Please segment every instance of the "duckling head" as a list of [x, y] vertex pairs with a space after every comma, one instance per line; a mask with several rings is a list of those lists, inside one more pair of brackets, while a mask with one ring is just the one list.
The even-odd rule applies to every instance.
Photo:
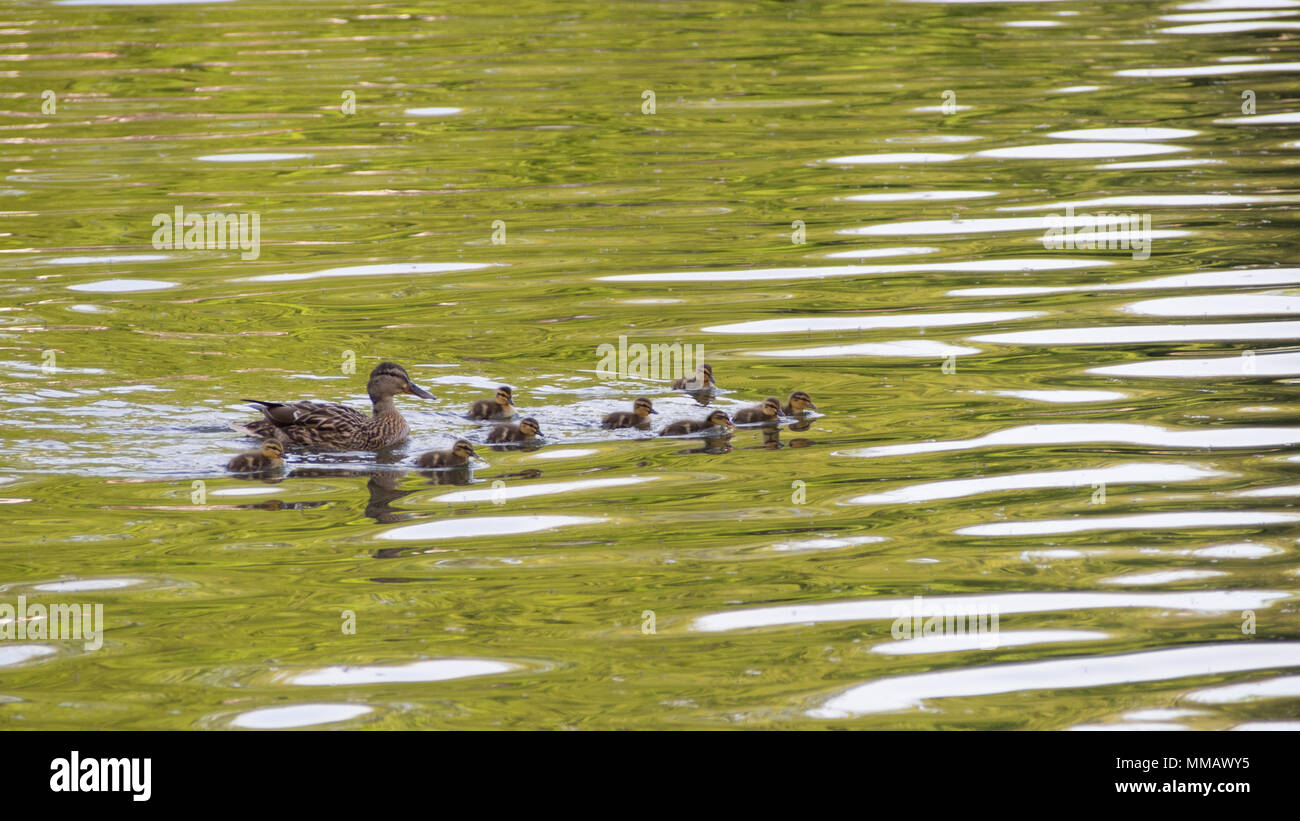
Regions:
[[781, 405], [780, 400], [776, 397], [768, 397], [763, 402], [761, 406], [764, 415], [773, 418], [779, 416], [781, 409]]
[[277, 460], [283, 456], [283, 447], [282, 443], [275, 439], [265, 439], [262, 444], [261, 449], [261, 454], [268, 459]]
[[634, 402], [634, 414], [640, 417], [646, 417], [651, 414], [658, 414], [658, 411], [653, 409], [651, 401], [645, 397], [639, 397]]
[[520, 422], [519, 428], [522, 433], [529, 436], [542, 436], [539, 424], [535, 418], [527, 417]]
[[789, 404], [792, 410], [798, 412], [807, 409], [817, 410], [816, 406], [812, 401], [809, 395], [803, 391], [794, 391], [789, 398]]
[[507, 386], [501, 386], [497, 388], [495, 399], [501, 406], [513, 406], [512, 389]]
[[471, 443], [463, 439], [459, 439], [454, 444], [452, 450], [456, 456], [464, 458], [477, 457], [477, 454]]
[[711, 385], [716, 386], [712, 366], [706, 363], [701, 363], [697, 369], [697, 373], [701, 376]]
[[712, 426], [730, 428], [735, 428], [729, 417], [724, 411], [719, 410], [715, 410], [708, 416], [706, 421]]
[[434, 395], [414, 384], [403, 367], [391, 362], [382, 362], [372, 370], [368, 382], [368, 391], [372, 404], [399, 394], [408, 394], [427, 399], [435, 399]]

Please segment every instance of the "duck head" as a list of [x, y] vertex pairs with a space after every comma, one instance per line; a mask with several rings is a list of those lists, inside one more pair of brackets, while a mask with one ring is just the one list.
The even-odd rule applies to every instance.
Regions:
[[519, 426], [520, 432], [527, 436], [542, 436], [539, 424], [535, 418], [527, 417], [520, 422]]
[[789, 404], [792, 410], [796, 412], [800, 412], [807, 409], [817, 410], [816, 406], [812, 401], [809, 395], [803, 391], [794, 391], [789, 398]]
[[708, 416], [706, 420], [710, 426], [729, 428], [728, 429], [734, 428], [734, 425], [727, 414], [720, 410], [715, 410]]
[[283, 447], [282, 443], [274, 439], [267, 439], [263, 441], [261, 448], [261, 454], [265, 457], [274, 461], [280, 460], [283, 455]]
[[775, 418], [779, 416], [781, 409], [781, 405], [780, 400], [776, 397], [767, 397], [761, 405], [764, 416], [771, 418]]
[[651, 401], [645, 397], [639, 397], [634, 402], [633, 411], [636, 416], [644, 418], [651, 414], [657, 414], [659, 412], [653, 409]]
[[708, 384], [716, 387], [712, 366], [706, 363], [701, 363], [697, 369], [697, 375]]
[[452, 450], [457, 457], [468, 459], [472, 457], [475, 458], [478, 456], [471, 443], [463, 439], [459, 439], [454, 444]]
[[374, 368], [369, 377], [367, 390], [373, 404], [400, 394], [408, 394], [427, 399], [435, 399], [434, 395], [414, 384], [403, 367], [391, 362], [383, 362]]
[[512, 389], [507, 386], [501, 386], [497, 388], [495, 399], [501, 406], [513, 406]]

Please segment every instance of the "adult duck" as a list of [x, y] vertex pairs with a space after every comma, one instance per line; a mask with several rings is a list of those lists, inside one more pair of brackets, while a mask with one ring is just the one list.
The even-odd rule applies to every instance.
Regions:
[[344, 405], [311, 401], [273, 402], [244, 399], [263, 413], [264, 418], [243, 424], [236, 428], [255, 436], [278, 439], [282, 443], [322, 450], [382, 450], [404, 442], [409, 437], [409, 427], [395, 406], [394, 397], [401, 393], [433, 400], [434, 395], [414, 384], [403, 367], [391, 362], [382, 362], [369, 375], [367, 388], [372, 404], [372, 414], [368, 417], [363, 411]]

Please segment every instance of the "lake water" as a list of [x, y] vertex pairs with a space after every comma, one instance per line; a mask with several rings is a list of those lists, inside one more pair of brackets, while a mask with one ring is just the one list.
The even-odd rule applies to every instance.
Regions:
[[[45, 729], [408, 728], [1294, 728], [1300, 720], [1300, 618], [1296, 607], [1300, 482], [1300, 257], [1296, 254], [1300, 158], [1300, 1], [1247, 0], [1147, 3], [558, 3], [396, 4], [134, 3], [10, 2], [0, 14], [0, 602], [103, 604], [102, 647], [69, 640], [0, 641], [0, 727]], [[256, 415], [241, 400], [314, 398], [366, 407], [365, 374], [383, 360], [401, 362], [437, 399], [398, 398], [413, 437], [391, 454], [290, 454], [286, 473], [269, 481], [226, 474], [225, 461], [256, 444], [228, 427]], [[600, 347], [700, 345], [721, 386], [710, 404], [729, 411], [802, 388], [820, 408], [805, 424], [710, 441], [599, 430], [600, 416], [649, 395], [664, 422], [706, 414], [663, 373], [600, 374]], [[541, 449], [481, 452], [471, 477], [413, 471], [416, 454], [487, 433], [463, 412], [503, 383], [547, 434]], [[257, 249], [155, 247], [156, 215], [257, 214]], [[952, 613], [987, 616], [997, 635], [947, 630]]]

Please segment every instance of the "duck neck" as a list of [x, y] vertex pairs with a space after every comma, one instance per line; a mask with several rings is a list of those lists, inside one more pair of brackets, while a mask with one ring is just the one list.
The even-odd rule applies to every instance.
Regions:
[[395, 405], [394, 396], [387, 396], [372, 400], [373, 415], [377, 417], [382, 415], [391, 414], [396, 414], [397, 410]]

